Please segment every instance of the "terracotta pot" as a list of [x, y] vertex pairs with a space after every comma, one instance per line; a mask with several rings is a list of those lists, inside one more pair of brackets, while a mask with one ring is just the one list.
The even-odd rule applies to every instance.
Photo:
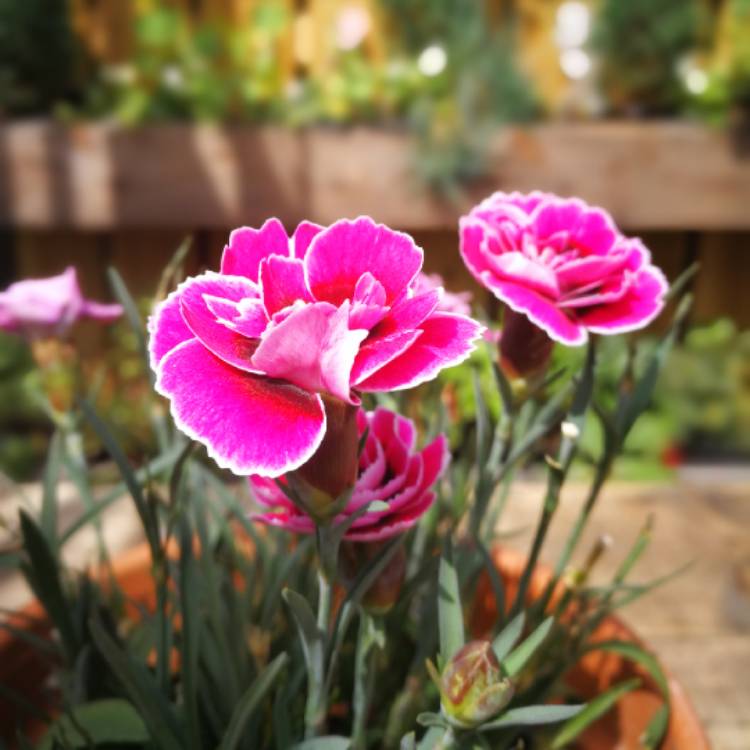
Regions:
[[[614, 683], [637, 676], [643, 679], [642, 687], [625, 695], [612, 710], [588, 730], [577, 746], [581, 750], [640, 750], [639, 738], [652, 715], [662, 702], [658, 689], [643, 670], [617, 655], [591, 652], [573, 669], [568, 678], [570, 684], [586, 698], [593, 697]], [[20, 692], [34, 705], [49, 707], [49, 692], [42, 689], [51, 666], [35, 650], [3, 629], [0, 633], [0, 681]], [[154, 608], [155, 594], [150, 572], [151, 560], [148, 545], [141, 544], [114, 561], [114, 573], [129, 601], [129, 613], [136, 616], [138, 606]], [[672, 707], [668, 736], [660, 750], [710, 750], [710, 746], [693, 708], [678, 682], [668, 675]], [[507, 548], [497, 547], [492, 554], [503, 579], [508, 597], [513, 597], [524, 565], [525, 556]], [[494, 597], [488, 581], [480, 580], [475, 608], [471, 618], [471, 629], [477, 633], [489, 629], [496, 616]], [[0, 736], [10, 742], [19, 727], [37, 738], [44, 729], [40, 724], [19, 722], [17, 713], [13, 706], [0, 703]], [[49, 628], [42, 618], [42, 610], [37, 602], [33, 602], [10, 619], [15, 627], [27, 629], [38, 635], [48, 635]], [[644, 645], [638, 636], [616, 617], [606, 619], [595, 635], [596, 640], [622, 639]], [[533, 577], [529, 589], [529, 598], [533, 599], [541, 593], [550, 579], [550, 569], [540, 566]]]
[[[639, 740], [650, 719], [662, 703], [660, 691], [645, 670], [615, 654], [600, 652], [591, 652], [576, 665], [566, 678], [567, 683], [588, 700], [621, 681], [635, 677], [641, 678], [642, 686], [622, 697], [616, 706], [591, 727], [578, 741], [576, 747], [582, 750], [641, 750], [642, 746]], [[668, 733], [660, 750], [710, 750], [710, 745], [692, 705], [679, 683], [666, 672], [670, 690], [671, 712]], [[515, 596], [526, 559], [524, 555], [511, 549], [498, 546], [493, 551], [493, 559], [503, 579], [507, 598], [512, 601]], [[471, 628], [477, 634], [490, 629], [497, 615], [494, 594], [487, 578], [482, 578], [478, 585], [476, 606], [471, 619]], [[622, 640], [632, 642], [647, 648], [641, 639], [617, 617], [607, 617], [594, 634], [594, 641]], [[539, 566], [532, 577], [527, 598], [529, 602], [540, 596], [553, 576], [550, 568]]]

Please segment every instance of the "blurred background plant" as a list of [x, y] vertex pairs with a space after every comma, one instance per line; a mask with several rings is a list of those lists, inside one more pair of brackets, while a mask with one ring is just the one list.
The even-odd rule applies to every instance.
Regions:
[[19, 3], [1, 0], [0, 15], [0, 111], [11, 116], [52, 112], [65, 119], [113, 118], [128, 125], [169, 120], [268, 123], [299, 127], [319, 123], [399, 123], [417, 132], [419, 170], [430, 182], [452, 190], [460, 180], [483, 172], [488, 137], [501, 124], [551, 116], [594, 117], [604, 113], [634, 116], [696, 114], [713, 122], [726, 122], [731, 112], [748, 108], [749, 0], [708, 3], [701, 0], [566, 1], [543, 3], [515, 0], [499, 4], [461, 0], [343, 0], [327, 3], [310, 0], [294, 6], [284, 0], [226, 1], [200, 4], [146, 0], [113, 5], [79, 0]]

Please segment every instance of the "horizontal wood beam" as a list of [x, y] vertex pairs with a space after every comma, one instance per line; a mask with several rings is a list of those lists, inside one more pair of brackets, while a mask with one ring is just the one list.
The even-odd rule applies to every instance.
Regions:
[[620, 224], [632, 230], [663, 229], [729, 230], [750, 229], [750, 159], [741, 155], [727, 133], [684, 122], [601, 122], [581, 124], [548, 124], [500, 130], [488, 146], [487, 177], [463, 187], [461, 198], [453, 202], [440, 198], [422, 183], [415, 168], [416, 152], [411, 135], [401, 131], [371, 127], [319, 128], [297, 131], [274, 127], [238, 127], [180, 124], [156, 125], [129, 129], [111, 124], [58, 125], [44, 120], [0, 125], [0, 224], [17, 228], [103, 230], [122, 228], [227, 228], [243, 224], [256, 224], [274, 214], [291, 224], [305, 217], [321, 222], [366, 213], [391, 225], [416, 230], [453, 228], [462, 211], [494, 190], [543, 190], [578, 196], [609, 209]]

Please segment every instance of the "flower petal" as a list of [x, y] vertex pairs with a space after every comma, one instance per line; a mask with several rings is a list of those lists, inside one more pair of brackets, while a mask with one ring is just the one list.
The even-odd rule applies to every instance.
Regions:
[[638, 272], [627, 293], [616, 302], [595, 307], [588, 311], [579, 311], [579, 319], [592, 333], [615, 334], [641, 329], [650, 323], [662, 310], [665, 304], [665, 295], [669, 287], [668, 282], [660, 270], [653, 266], [648, 266]]
[[156, 390], [170, 400], [171, 412], [179, 429], [206, 446], [209, 454], [219, 466], [240, 475], [255, 474], [274, 478], [299, 467], [311, 457], [322, 441], [326, 426], [325, 412], [320, 397], [303, 391], [292, 385], [275, 383], [265, 378], [239, 371], [212, 354], [198, 340], [192, 339], [180, 344], [163, 358], [157, 375]]
[[370, 217], [361, 217], [355, 220], [340, 220], [321, 232], [313, 239], [305, 259], [308, 287], [315, 298], [339, 305], [346, 299], [353, 299], [356, 283], [365, 272], [370, 272], [382, 285], [386, 293], [386, 301], [389, 305], [408, 287], [420, 269], [423, 261], [423, 252], [408, 235], [392, 230], [381, 224], [376, 224]]
[[181, 292], [178, 288], [156, 306], [148, 321], [149, 342], [148, 342], [150, 366], [156, 372], [161, 361], [171, 350], [184, 341], [194, 338], [194, 334], [185, 323], [180, 310], [180, 300]]
[[278, 311], [293, 304], [299, 300], [310, 302], [312, 298], [305, 284], [304, 266], [301, 260], [276, 256], [271, 256], [261, 261], [259, 274], [262, 290], [261, 294], [265, 308], [269, 316], [273, 316]]
[[253, 357], [253, 365], [272, 377], [284, 379], [310, 391], [325, 391], [345, 401], [354, 402], [351, 398], [350, 376], [355, 357], [362, 341], [367, 335], [367, 331], [348, 328], [349, 305], [338, 308], [324, 302], [301, 306], [278, 324], [268, 329]]
[[351, 383], [356, 386], [407, 349], [421, 336], [421, 330], [407, 330], [397, 332], [385, 337], [377, 337], [365, 340], [357, 353], [351, 373]]
[[316, 223], [308, 221], [302, 221], [296, 228], [292, 238], [292, 247], [293, 249], [292, 256], [298, 259], [304, 259], [310, 244], [315, 236], [324, 228]]
[[256, 282], [258, 281], [260, 261], [272, 254], [288, 257], [290, 253], [290, 246], [289, 239], [282, 223], [277, 218], [271, 218], [266, 221], [260, 229], [256, 229], [249, 227], [241, 227], [231, 232], [229, 242], [224, 249], [221, 264], [221, 273], [229, 275], [242, 276]]
[[483, 274], [482, 283], [500, 299], [517, 312], [523, 313], [536, 325], [542, 329], [553, 339], [567, 345], [575, 346], [584, 344], [587, 340], [587, 335], [585, 327], [569, 317], [551, 301], [534, 291], [514, 283], [498, 279], [488, 274]]
[[434, 501], [436, 496], [434, 492], [426, 492], [415, 502], [401, 512], [379, 519], [376, 524], [355, 530], [350, 530], [346, 535], [346, 539], [352, 541], [379, 541], [394, 536], [407, 530], [416, 524], [424, 513], [428, 510]]
[[424, 321], [419, 328], [422, 332], [420, 337], [407, 349], [369, 377], [357, 383], [357, 387], [364, 391], [396, 390], [411, 387], [434, 377], [444, 368], [458, 364], [466, 359], [474, 349], [474, 342], [482, 333], [484, 327], [469, 318], [448, 313], [434, 313], [431, 317]]
[[[241, 302], [247, 299], [254, 300], [257, 296], [257, 288], [250, 280], [237, 276], [227, 276], [209, 272], [200, 276], [189, 279], [177, 288], [180, 292], [180, 309], [185, 322], [196, 337], [213, 353], [230, 364], [248, 372], [256, 371], [251, 364], [251, 358], [259, 341], [255, 338], [250, 338], [228, 327], [212, 311], [208, 301], [216, 309], [215, 297], [231, 302]], [[253, 331], [257, 327], [253, 319]]]

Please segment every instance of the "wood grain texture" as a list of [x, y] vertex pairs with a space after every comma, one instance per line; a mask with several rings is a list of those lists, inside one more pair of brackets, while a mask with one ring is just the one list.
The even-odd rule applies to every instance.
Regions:
[[173, 124], [126, 129], [110, 124], [91, 124], [66, 127], [39, 120], [0, 126], [0, 223], [21, 228], [220, 228], [259, 221], [274, 214], [292, 223], [304, 217], [326, 223], [343, 215], [370, 214], [387, 223], [415, 230], [451, 229], [462, 212], [493, 190], [547, 190], [566, 195], [576, 194], [593, 203], [607, 206], [619, 223], [632, 229], [750, 229], [750, 160], [739, 153], [728, 134], [684, 122], [604, 122], [585, 124], [544, 124], [525, 129], [509, 128], [498, 132], [488, 148], [488, 176], [465, 187], [461, 200], [450, 202], [437, 196], [422, 183], [415, 167], [416, 151], [411, 137], [403, 131], [363, 127], [301, 130]]

